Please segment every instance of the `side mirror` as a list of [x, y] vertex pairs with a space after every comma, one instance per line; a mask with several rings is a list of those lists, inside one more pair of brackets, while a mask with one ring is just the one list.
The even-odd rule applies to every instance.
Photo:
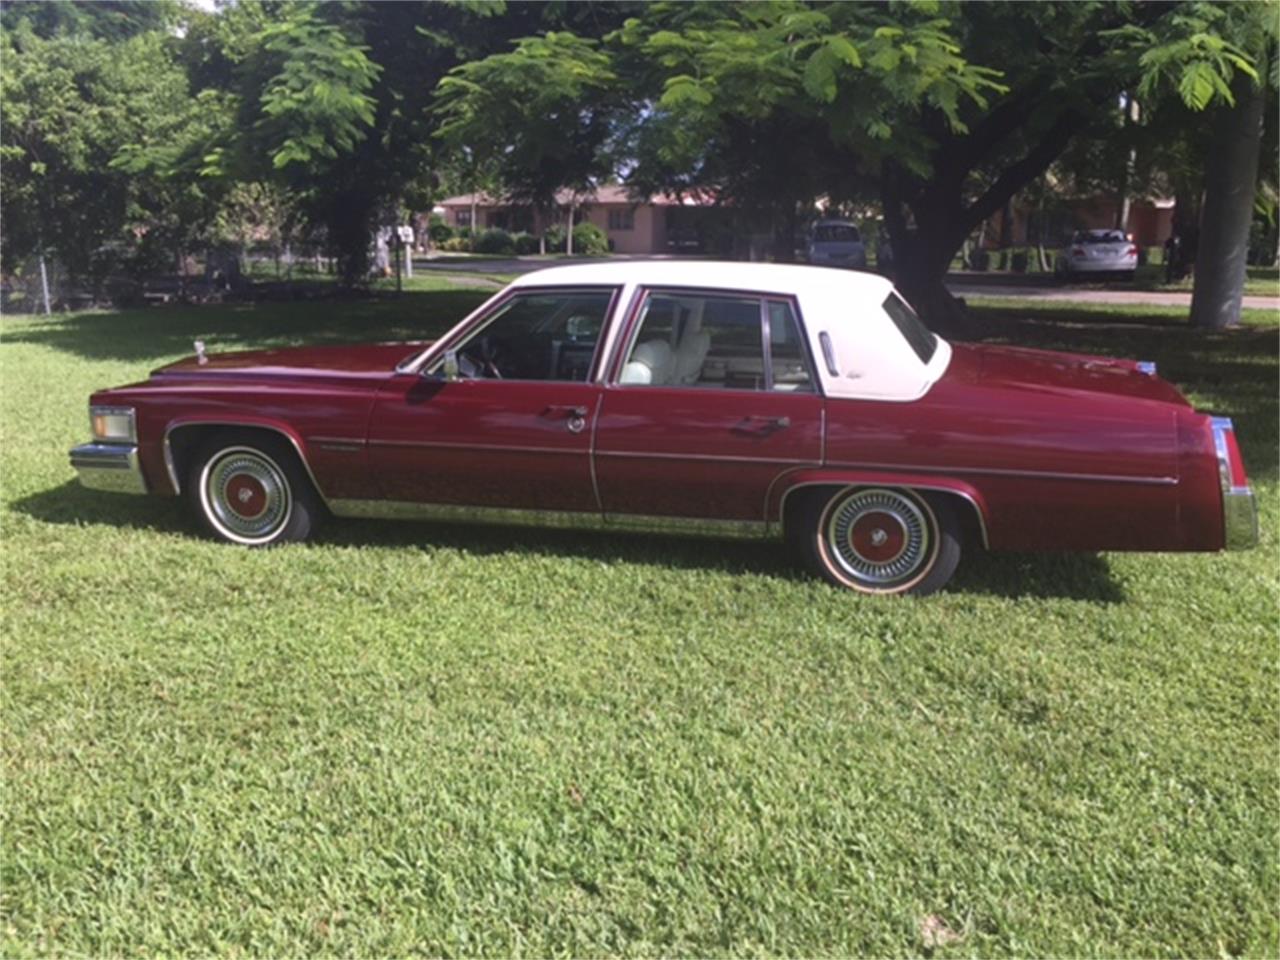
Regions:
[[456, 350], [447, 350], [444, 355], [442, 370], [445, 381], [457, 381], [460, 375], [459, 370], [458, 355]]

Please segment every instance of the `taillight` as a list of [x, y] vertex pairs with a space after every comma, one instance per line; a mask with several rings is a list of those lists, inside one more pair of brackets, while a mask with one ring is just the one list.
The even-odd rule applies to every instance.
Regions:
[[1132, 246], [1126, 251], [1126, 256], [1132, 256], [1136, 257], [1138, 254], [1138, 250], [1136, 246]]
[[1232, 422], [1229, 418], [1212, 418], [1212, 426], [1215, 449], [1218, 458], [1221, 483], [1223, 491], [1243, 490], [1248, 488], [1248, 480]]
[[1085, 256], [1085, 250], [1081, 247], [1074, 247], [1072, 250], [1072, 255], [1077, 257], [1081, 257]]

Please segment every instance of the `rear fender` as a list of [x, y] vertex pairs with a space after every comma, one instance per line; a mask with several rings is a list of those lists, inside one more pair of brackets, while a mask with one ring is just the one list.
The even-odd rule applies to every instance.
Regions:
[[791, 473], [780, 479], [769, 493], [766, 516], [771, 526], [782, 527], [788, 497], [797, 491], [818, 486], [848, 487], [853, 486], [878, 486], [902, 488], [951, 494], [967, 502], [973, 512], [984, 548], [988, 546], [988, 509], [985, 499], [979, 490], [964, 481], [942, 476], [881, 471], [836, 469], [808, 469]]

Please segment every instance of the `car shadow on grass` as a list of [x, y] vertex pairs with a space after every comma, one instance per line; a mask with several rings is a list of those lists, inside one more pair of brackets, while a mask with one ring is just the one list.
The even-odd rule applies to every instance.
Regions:
[[86, 526], [100, 524], [123, 529], [137, 529], [169, 534], [191, 534], [195, 529], [189, 517], [182, 511], [179, 500], [122, 493], [114, 493], [88, 489], [72, 479], [57, 487], [14, 500], [8, 507], [13, 511], [46, 523]]
[[[445, 523], [331, 519], [321, 527], [315, 540], [319, 545], [361, 549], [451, 550], [484, 558], [513, 553], [610, 564], [619, 563], [683, 570], [752, 575], [785, 581], [806, 582], [811, 578], [781, 541], [730, 541], [623, 532], [568, 530]], [[966, 556], [947, 592], [977, 594], [1008, 598], [1074, 599], [1102, 603], [1123, 602], [1124, 593], [1111, 577], [1105, 558], [1092, 554], [1003, 554], [974, 551]], [[13, 511], [43, 522], [81, 526], [101, 525], [197, 538], [199, 531], [178, 500], [88, 490], [72, 479], [59, 486], [18, 499], [9, 506]]]

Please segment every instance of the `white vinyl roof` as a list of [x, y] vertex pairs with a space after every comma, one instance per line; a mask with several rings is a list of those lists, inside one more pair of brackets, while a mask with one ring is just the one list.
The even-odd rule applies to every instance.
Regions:
[[[922, 362], [883, 307], [895, 290], [890, 280], [873, 273], [803, 265], [687, 260], [610, 260], [552, 267], [520, 276], [505, 290], [588, 285], [621, 287], [621, 294], [602, 347], [606, 356], [613, 351], [628, 307], [638, 288], [682, 288], [782, 296], [796, 299], [818, 376], [825, 396], [902, 402], [920, 398], [944, 374], [951, 356], [950, 345], [940, 338], [929, 363]], [[491, 299], [421, 355], [413, 368], [429, 365], [450, 339], [476, 316], [486, 313]]]
[[854, 297], [860, 301], [882, 303], [893, 288], [889, 280], [874, 273], [792, 264], [682, 260], [613, 260], [552, 267], [530, 273], [516, 279], [512, 286], [554, 286], [580, 284], [634, 284], [646, 286], [695, 286], [797, 296], [803, 291], [818, 295]]

